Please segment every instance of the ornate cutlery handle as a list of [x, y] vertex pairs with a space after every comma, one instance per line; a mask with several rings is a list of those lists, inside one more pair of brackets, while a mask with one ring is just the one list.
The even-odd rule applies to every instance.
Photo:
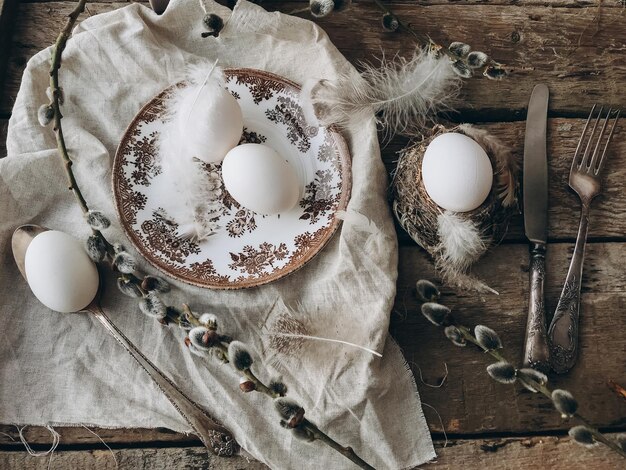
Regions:
[[529, 272], [530, 282], [530, 295], [524, 351], [524, 365], [546, 373], [549, 369], [549, 351], [547, 342], [546, 327], [546, 319], [544, 299], [545, 259], [546, 247], [544, 243], [532, 243], [530, 251], [530, 268]]
[[551, 358], [551, 366], [554, 371], [560, 374], [569, 371], [576, 362], [578, 347], [578, 328], [580, 305], [581, 284], [589, 218], [589, 208], [588, 204], [583, 203], [582, 207], [580, 224], [574, 251], [566, 279], [548, 333], [550, 342]]
[[218, 456], [232, 456], [238, 449], [238, 445], [228, 430], [214, 420], [196, 403], [189, 398], [130, 342], [126, 336], [113, 324], [99, 306], [92, 304], [87, 308], [105, 327], [112, 336], [122, 345], [147, 373], [176, 409], [186, 420], [206, 447]]

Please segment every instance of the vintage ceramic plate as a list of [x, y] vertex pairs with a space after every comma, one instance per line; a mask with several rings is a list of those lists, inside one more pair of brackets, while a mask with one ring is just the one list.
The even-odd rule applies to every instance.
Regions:
[[[241, 105], [244, 117], [243, 142], [266, 143], [295, 165], [302, 182], [302, 196], [297, 206], [288, 212], [273, 216], [261, 216], [239, 206], [225, 190], [221, 199], [222, 211], [218, 219], [219, 231], [203, 242], [195, 242], [178, 236], [177, 209], [168, 197], [173, 183], [163, 177], [155, 153], [156, 140], [163, 125], [163, 103], [171, 88], [165, 90], [153, 99], [140, 111], [126, 131], [116, 154], [113, 167], [113, 192], [121, 224], [134, 245], [153, 265], [172, 277], [203, 287], [230, 289], [257, 286], [280, 278], [301, 267], [323, 248], [335, 231], [340, 222], [334, 214], [346, 207], [350, 191], [350, 157], [344, 140], [334, 129], [307, 126], [299, 102], [299, 87], [290, 81], [270, 73], [249, 69], [232, 69], [226, 71], [228, 89]], [[218, 164], [213, 170], [221, 171]]]

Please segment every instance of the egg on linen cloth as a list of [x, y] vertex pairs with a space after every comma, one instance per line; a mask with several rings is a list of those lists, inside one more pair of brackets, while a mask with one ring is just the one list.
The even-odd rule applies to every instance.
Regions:
[[99, 276], [96, 266], [89, 257], [81, 243], [73, 237], [63, 232], [50, 230], [41, 233], [33, 238], [28, 247], [25, 254], [25, 272], [28, 284], [36, 298], [47, 307], [58, 312], [66, 313], [79, 311], [87, 306], [95, 298], [99, 285]]
[[247, 143], [237, 146], [228, 153], [224, 159], [222, 166], [222, 175], [225, 188], [236, 201], [244, 207], [262, 215], [272, 215], [288, 211], [296, 205], [300, 196], [300, 183], [294, 168], [272, 148], [262, 144]]
[[459, 212], [466, 212], [477, 208], [484, 202], [491, 190], [493, 179], [493, 170], [490, 159], [485, 151], [477, 142], [463, 134], [451, 132], [440, 135], [433, 139], [425, 151], [422, 163], [422, 178], [426, 192], [435, 203], [444, 209]]
[[226, 154], [239, 143], [243, 130], [243, 117], [241, 109], [236, 99], [227, 90], [216, 84], [210, 83], [203, 87], [189, 86], [180, 92], [179, 102], [176, 113], [176, 124], [181, 143], [189, 154], [207, 163], [216, 163], [222, 161]]

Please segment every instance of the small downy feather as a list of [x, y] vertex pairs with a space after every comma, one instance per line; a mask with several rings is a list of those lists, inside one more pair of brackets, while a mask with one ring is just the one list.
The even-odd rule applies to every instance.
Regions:
[[340, 210], [335, 213], [335, 217], [344, 221], [344, 224], [351, 226], [355, 231], [368, 233], [371, 234], [379, 234], [382, 232], [373, 221], [363, 214], [352, 209], [348, 209], [347, 211]]
[[316, 341], [340, 344], [346, 346], [367, 352], [378, 357], [382, 357], [382, 355], [376, 351], [366, 347], [357, 344], [342, 340], [313, 335], [310, 334], [304, 323], [298, 320], [290, 314], [282, 314], [276, 319], [268, 333], [270, 337], [270, 345], [278, 352], [293, 352], [299, 350], [305, 341]]
[[520, 167], [519, 162], [510, 150], [497, 138], [489, 134], [486, 130], [480, 129], [468, 124], [459, 125], [459, 130], [481, 144], [489, 154], [493, 155], [496, 163], [495, 174], [495, 190], [497, 196], [505, 208], [513, 208], [517, 202], [517, 187], [518, 175]]
[[498, 292], [466, 272], [487, 250], [487, 245], [475, 223], [470, 220], [464, 219], [453, 212], [445, 211], [437, 217], [438, 233], [440, 242], [437, 248], [436, 267], [441, 273], [446, 282], [463, 290], [473, 290], [484, 293], [498, 294]]
[[[331, 111], [325, 108], [325, 104], [321, 98], [322, 94], [329, 93], [329, 89], [334, 87], [333, 82], [323, 79], [319, 80], [310, 78], [304, 81], [301, 86], [300, 96], [301, 98], [300, 102], [304, 117], [306, 122], [310, 125], [318, 127], [322, 125], [321, 118]], [[332, 123], [325, 123], [328, 125]]]
[[[266, 359], [276, 368], [288, 371], [294, 364], [291, 360], [296, 357], [299, 368], [305, 363], [318, 366], [336, 359], [339, 352], [345, 352], [349, 357], [372, 356], [382, 356], [379, 352], [360, 344], [363, 338], [369, 338], [368, 333], [362, 329], [360, 323], [351, 324], [349, 330], [331, 312], [327, 313], [298, 303], [293, 306], [288, 306], [280, 299], [269, 314], [264, 327], [265, 347]], [[342, 334], [337, 337], [338, 330]]]
[[448, 109], [449, 103], [457, 94], [461, 80], [451, 68], [448, 57], [438, 57], [425, 51], [417, 50], [411, 59], [399, 58], [388, 60], [383, 56], [379, 66], [362, 64], [363, 70], [359, 75], [352, 71], [341, 74], [334, 80], [308, 81], [302, 89], [301, 100], [304, 104], [305, 114], [311, 124], [319, 124], [323, 126], [335, 124], [348, 129], [352, 123], [362, 126], [363, 121], [375, 118], [388, 135], [396, 134], [417, 135], [430, 124], [433, 117], [439, 110]]
[[437, 267], [446, 283], [463, 291], [474, 291], [483, 294], [490, 294], [499, 295], [499, 292], [492, 288], [488, 285], [474, 276], [470, 274], [446, 268], [437, 263]]
[[[157, 143], [158, 157], [164, 177], [173, 183], [171, 195], [172, 201], [177, 207], [178, 236], [196, 241], [202, 241], [214, 234], [219, 227], [216, 222], [222, 211], [220, 200], [223, 191], [220, 174], [214, 166], [197, 159], [186, 147], [181, 145], [180, 127], [177, 122], [176, 113], [182, 109], [181, 104], [189, 101], [191, 96], [198, 93], [198, 87], [209, 86], [223, 86], [224, 80], [223, 71], [214, 64], [204, 64], [189, 67], [186, 75], [191, 86], [174, 90], [165, 103], [166, 113], [164, 128]], [[192, 118], [190, 126], [197, 124]]]
[[486, 250], [486, 245], [484, 240], [475, 223], [470, 220], [462, 218], [455, 213], [450, 211], [445, 211], [439, 215], [437, 219], [440, 244], [438, 250], [444, 260], [462, 271], [467, 270]]

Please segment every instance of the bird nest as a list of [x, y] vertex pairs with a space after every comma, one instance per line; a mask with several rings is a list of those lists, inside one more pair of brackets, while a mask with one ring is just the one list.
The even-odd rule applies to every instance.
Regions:
[[[448, 129], [443, 126], [436, 126], [428, 137], [418, 144], [410, 145], [401, 152], [392, 183], [393, 210], [402, 228], [433, 257], [437, 269], [445, 282], [460, 289], [484, 292], [495, 292], [490, 287], [469, 273], [470, 267], [491, 247], [500, 242], [505, 235], [510, 217], [517, 209], [517, 180], [519, 166], [510, 151], [500, 141], [483, 130], [466, 124]], [[494, 183], [486, 200], [476, 209], [466, 212], [452, 212], [439, 207], [427, 194], [422, 178], [422, 162], [426, 148], [435, 137], [446, 132], [457, 132], [472, 138], [486, 151], [494, 170]]]

